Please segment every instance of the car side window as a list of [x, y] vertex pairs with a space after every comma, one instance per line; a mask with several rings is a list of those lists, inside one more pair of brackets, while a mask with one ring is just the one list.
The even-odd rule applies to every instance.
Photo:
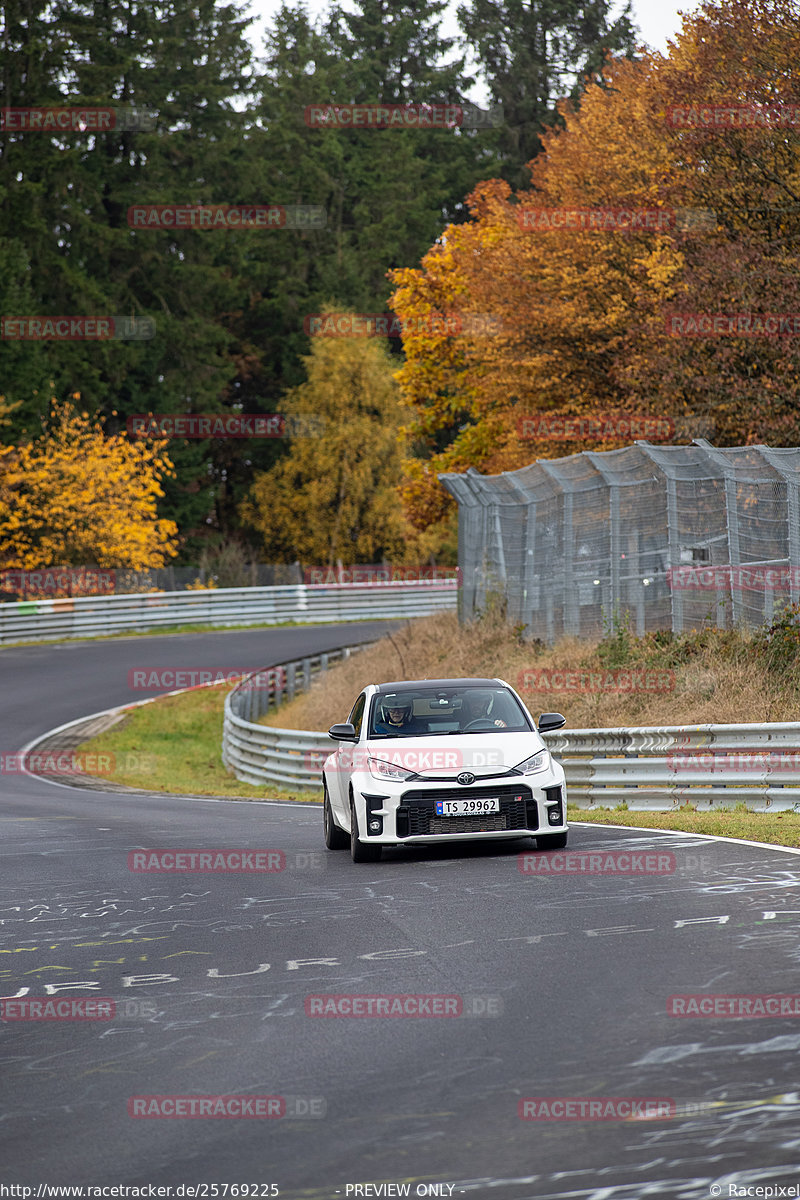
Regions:
[[360, 737], [361, 728], [365, 709], [366, 696], [362, 693], [358, 698], [349, 717], [349, 721], [354, 727], [357, 735]]

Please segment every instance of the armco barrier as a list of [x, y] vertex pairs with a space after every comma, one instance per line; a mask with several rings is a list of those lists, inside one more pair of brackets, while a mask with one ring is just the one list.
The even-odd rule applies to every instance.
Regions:
[[547, 745], [565, 768], [569, 801], [583, 808], [615, 806], [624, 802], [633, 811], [668, 811], [688, 804], [702, 811], [729, 809], [744, 803], [750, 811], [800, 811], [800, 723], [767, 723], [763, 724], [689, 725], [684, 726], [560, 731], [543, 735]]
[[330, 751], [331, 742], [325, 733], [275, 729], [255, 723], [256, 719], [284, 700], [292, 699], [298, 691], [307, 690], [313, 679], [335, 662], [346, 660], [353, 653], [375, 643], [370, 642], [342, 648], [293, 661], [252, 674], [229, 693], [225, 700], [222, 751], [223, 764], [241, 781], [259, 785], [265, 782], [279, 783], [308, 788], [320, 787], [319, 770], [313, 771], [309, 764], [321, 763], [320, 748], [327, 743], [324, 758]]
[[201, 624], [235, 626], [259, 624], [344, 622], [425, 616], [440, 610], [456, 610], [458, 589], [457, 580], [411, 582], [385, 582], [370, 584], [293, 585], [257, 588], [245, 588], [34, 600], [0, 604], [0, 644], [21, 641], [38, 641], [93, 637], [125, 631], [145, 631], [166, 627]]
[[[582, 808], [613, 807], [624, 802], [632, 811], [667, 811], [689, 804], [701, 811], [729, 809], [743, 803], [752, 811], [800, 811], [800, 723], [775, 723], [610, 729], [561, 730], [542, 737], [565, 771], [569, 802]], [[253, 723], [253, 718], [269, 710], [265, 692], [248, 690], [246, 681], [230, 693], [225, 704], [223, 760], [240, 780], [254, 784], [277, 783], [319, 789], [322, 764], [335, 744], [324, 731], [285, 730]], [[303, 664], [288, 664], [296, 677], [299, 667], [304, 671], [303, 686], [309, 686], [314, 660], [303, 660]]]

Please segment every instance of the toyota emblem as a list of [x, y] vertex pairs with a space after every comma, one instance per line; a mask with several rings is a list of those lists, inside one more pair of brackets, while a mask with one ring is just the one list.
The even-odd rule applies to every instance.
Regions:
[[461, 773], [457, 777], [457, 781], [459, 784], [467, 786], [473, 784], [475, 780], [475, 776], [470, 772], [466, 771]]

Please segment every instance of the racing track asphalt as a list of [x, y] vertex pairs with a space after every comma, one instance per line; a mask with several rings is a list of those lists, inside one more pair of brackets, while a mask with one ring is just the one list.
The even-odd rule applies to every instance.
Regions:
[[[800, 859], [778, 850], [670, 834], [575, 825], [569, 849], [675, 854], [675, 870], [661, 875], [522, 874], [517, 857], [530, 843], [387, 852], [379, 864], [355, 866], [347, 853], [325, 853], [317, 806], [119, 795], [62, 787], [0, 771], [0, 996], [109, 996], [130, 1013], [108, 1022], [0, 1022], [0, 1184], [172, 1185], [276, 1184], [284, 1200], [407, 1194], [509, 1199], [625, 1200], [656, 1196], [695, 1200], [738, 1194], [733, 1187], [800, 1185], [799, 1017], [677, 1019], [667, 1015], [667, 998], [676, 993], [793, 993], [797, 989]], [[0, 751], [5, 755], [64, 721], [132, 700], [126, 672], [136, 666], [263, 666], [370, 636], [361, 625], [144, 638], [15, 648], [0, 651]], [[266, 875], [131, 873], [128, 851], [148, 847], [280, 849], [287, 869]], [[318, 994], [443, 994], [495, 1014], [444, 1018], [314, 1018], [305, 1014], [305, 999]], [[293, 1115], [277, 1119], [141, 1119], [127, 1115], [131, 1096], [232, 1094], [284, 1096]], [[522, 1121], [517, 1102], [527, 1097], [649, 1097], [675, 1101], [678, 1115], [667, 1121]]]

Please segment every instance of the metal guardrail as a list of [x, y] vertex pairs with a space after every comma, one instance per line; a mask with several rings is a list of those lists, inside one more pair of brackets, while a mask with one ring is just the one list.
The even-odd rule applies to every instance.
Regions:
[[[333, 663], [346, 660], [355, 652], [375, 643], [367, 642], [300, 659], [253, 673], [228, 694], [225, 700], [222, 751], [223, 764], [240, 780], [257, 786], [266, 782], [287, 784], [303, 788], [318, 788], [320, 784], [320, 767], [332, 744], [327, 733], [277, 729], [256, 723], [258, 717], [311, 686], [312, 682]], [[321, 758], [321, 750], [327, 745]]]
[[[800, 723], [772, 723], [571, 730], [544, 734], [544, 740], [565, 771], [569, 802], [581, 808], [614, 807], [624, 802], [632, 811], [667, 811], [689, 804], [701, 811], [729, 809], [743, 803], [752, 811], [800, 811]], [[222, 760], [238, 779], [254, 784], [275, 783], [318, 789], [322, 764], [334, 745], [325, 731], [286, 730], [252, 723], [253, 717], [269, 711], [269, 690], [249, 688], [245, 680], [226, 699]], [[293, 673], [292, 694], [335, 659], [331, 654], [285, 665]], [[353, 648], [341, 652], [346, 658]], [[313, 666], [323, 657], [326, 663]]]
[[667, 811], [689, 804], [701, 811], [728, 809], [744, 803], [750, 811], [800, 811], [800, 723], [764, 723], [560, 731], [543, 736], [550, 750], [564, 766], [570, 802], [583, 808], [616, 806], [624, 802], [630, 810]]
[[456, 610], [458, 585], [456, 580], [433, 580], [416, 582], [394, 581], [366, 584], [299, 585], [46, 599], [0, 604], [0, 643], [93, 637], [126, 631], [142, 631], [185, 625], [243, 626], [257, 624], [348, 622], [424, 616], [442, 610]]

